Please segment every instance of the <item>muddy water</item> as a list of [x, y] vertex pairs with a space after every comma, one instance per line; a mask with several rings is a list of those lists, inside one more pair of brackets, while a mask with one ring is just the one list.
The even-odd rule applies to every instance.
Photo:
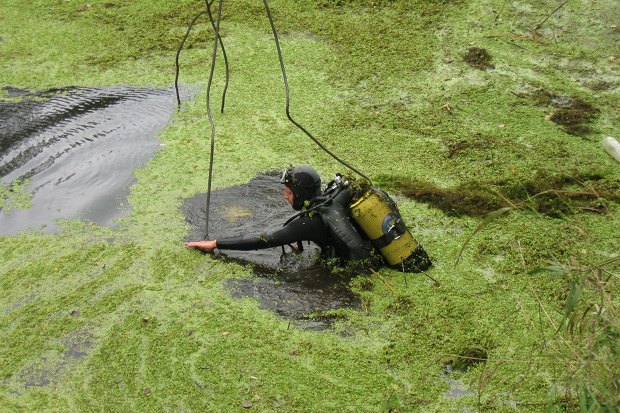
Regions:
[[134, 180], [133, 170], [147, 161], [160, 146], [155, 136], [169, 121], [176, 107], [174, 90], [148, 89], [118, 86], [106, 89], [80, 88], [56, 89], [34, 93], [27, 90], [5, 87], [4, 96], [0, 101], [0, 176], [4, 185], [29, 180], [26, 190], [31, 196], [31, 208], [0, 212], [0, 236], [31, 228], [52, 232], [59, 230], [53, 221], [59, 218], [89, 220], [101, 225], [111, 225], [114, 220], [128, 213], [125, 203], [129, 186]]
[[[249, 278], [228, 280], [227, 285], [235, 298], [251, 297], [257, 300], [262, 308], [269, 309], [279, 315], [294, 321], [296, 325], [304, 328], [320, 330], [332, 325], [332, 318], [321, 315], [330, 310], [347, 307], [357, 307], [360, 303], [348, 286], [350, 275], [331, 271], [320, 262], [318, 247], [304, 243], [304, 251], [299, 253], [286, 246], [284, 252], [280, 247], [254, 251], [219, 250], [215, 255], [221, 259], [250, 264], [255, 276]], [[283, 198], [283, 188], [276, 173], [256, 176], [248, 184], [212, 191], [209, 221], [209, 238], [216, 239], [223, 237], [274, 231], [280, 228], [295, 212]], [[186, 240], [203, 240], [205, 233], [206, 194], [200, 194], [186, 200], [181, 209], [191, 227]]]

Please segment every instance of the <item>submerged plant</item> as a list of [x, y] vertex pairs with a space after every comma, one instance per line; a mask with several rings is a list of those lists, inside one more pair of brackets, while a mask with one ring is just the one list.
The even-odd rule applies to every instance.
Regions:
[[403, 177], [380, 176], [378, 179], [383, 187], [400, 191], [405, 196], [430, 205], [452, 216], [470, 216], [479, 217], [492, 215], [504, 207], [519, 209], [529, 209], [553, 218], [557, 218], [580, 212], [588, 212], [603, 213], [609, 211], [612, 202], [620, 202], [620, 183], [605, 179], [597, 174], [569, 176], [559, 176], [548, 174], [536, 174], [532, 179], [524, 182], [513, 182], [501, 181], [484, 184], [473, 181], [462, 184], [454, 188], [441, 188], [431, 182]]
[[[620, 263], [620, 255], [595, 265], [581, 265], [575, 262], [568, 264], [558, 264], [533, 270], [529, 274], [547, 274], [565, 279], [569, 291], [563, 309], [563, 316], [560, 323], [556, 328], [556, 336], [547, 343], [546, 355], [563, 366], [565, 373], [563, 383], [574, 405], [582, 412], [615, 412], [620, 404], [620, 310], [618, 302], [612, 294], [616, 290], [620, 274], [616, 271]], [[553, 320], [549, 319], [549, 323], [553, 326]], [[554, 401], [551, 406], [558, 405]]]
[[535, 184], [537, 181], [511, 186], [503, 190], [507, 195], [495, 190], [496, 202], [502, 202], [504, 206], [485, 215], [483, 220], [467, 238], [458, 253], [455, 265], [459, 262], [463, 252], [473, 237], [484, 228], [514, 210], [529, 210], [537, 214], [542, 214], [554, 218], [564, 218], [568, 215], [580, 211], [603, 213], [610, 211], [610, 201], [618, 202], [620, 198], [617, 189], [596, 189], [591, 183], [587, 183], [577, 178], [573, 178], [579, 186], [579, 190], [563, 189], [554, 189], [554, 187], [563, 188], [561, 184], [569, 179], [566, 178], [554, 178], [547, 184], [549, 188]]

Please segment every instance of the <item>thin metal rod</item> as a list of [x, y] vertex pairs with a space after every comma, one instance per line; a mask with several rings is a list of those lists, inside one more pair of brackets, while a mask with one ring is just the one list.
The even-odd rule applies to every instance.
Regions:
[[209, 223], [209, 213], [212, 178], [212, 174], [214, 154], [215, 134], [215, 127], [212, 116], [210, 106], [210, 92], [214, 73], [217, 54], [218, 43], [222, 6], [223, 0], [219, 0], [218, 5], [218, 12], [215, 24], [215, 30], [213, 51], [209, 79], [207, 87], [207, 93], [206, 102], [208, 119], [211, 126], [211, 135], [210, 158], [208, 178], [208, 185], [206, 205], [205, 239], [208, 239]]
[[290, 98], [288, 82], [283, 60], [282, 53], [277, 32], [267, 0], [263, 0], [264, 5], [267, 13], [276, 45], [278, 55], [285, 88], [286, 102], [286, 114], [289, 121], [299, 128], [303, 132], [324, 151], [343, 165], [364, 178], [372, 185], [371, 179], [358, 170], [348, 164], [329, 150], [308, 131], [300, 124], [294, 120], [290, 114]]
[[186, 33], [181, 42], [176, 54], [175, 64], [176, 64], [175, 86], [176, 96], [179, 109], [181, 104], [178, 81], [179, 79], [180, 68], [179, 61], [181, 52], [186, 41], [190, 33], [193, 26], [199, 17], [208, 12], [207, 10], [197, 13], [189, 25]]
[[[226, 77], [224, 89], [222, 95], [221, 109], [221, 113], [224, 113], [225, 102], [227, 91], [229, 84], [229, 65], [226, 51], [221, 36], [218, 35], [219, 42], [224, 60], [225, 66], [225, 75]], [[215, 32], [215, 24], [212, 15], [211, 10], [211, 6], [215, 0], [210, 0], [212, 1], [205, 0], [205, 2], [210, 20], [213, 28]]]
[[[211, 24], [215, 31], [215, 25], [210, 7], [213, 4], [214, 0], [209, 1], [205, 0], [206, 10], [202, 11], [195, 15], [188, 27], [187, 31], [180, 44], [176, 54], [175, 63], [176, 68], [175, 81], [175, 88], [178, 107], [180, 110], [181, 102], [179, 88], [180, 63], [179, 62], [181, 53], [185, 43], [195, 23], [203, 14], [208, 13]], [[219, 42], [222, 52], [224, 58], [226, 79], [225, 86], [222, 94], [221, 113], [224, 113], [225, 102], [227, 91], [229, 84], [229, 65], [227, 55], [221, 36], [218, 36]]]

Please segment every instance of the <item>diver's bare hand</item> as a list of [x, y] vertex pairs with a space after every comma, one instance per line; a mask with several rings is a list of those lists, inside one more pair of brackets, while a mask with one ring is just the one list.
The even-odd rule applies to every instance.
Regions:
[[203, 241], [199, 241], [187, 242], [186, 241], [185, 246], [192, 248], [196, 248], [203, 251], [208, 252], [213, 251], [216, 247], [217, 249], [217, 241], [215, 240], [205, 240]]

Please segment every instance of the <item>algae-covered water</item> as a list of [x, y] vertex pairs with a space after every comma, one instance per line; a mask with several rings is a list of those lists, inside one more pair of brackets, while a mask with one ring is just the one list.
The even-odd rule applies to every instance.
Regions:
[[[392, 193], [407, 224], [435, 262], [427, 274], [405, 274], [385, 268], [371, 274], [283, 273], [248, 257], [228, 258], [187, 249], [182, 241], [196, 236], [186, 205], [207, 189], [210, 130], [205, 105], [213, 32], [205, 15], [198, 20], [180, 57], [180, 83], [199, 91], [177, 110], [148, 100], [151, 111], [116, 110], [112, 123], [128, 130], [115, 136], [144, 149], [144, 158], [131, 163], [115, 155], [127, 172], [122, 181], [117, 174], [109, 193], [87, 184], [100, 206], [125, 212], [99, 221], [89, 214], [52, 215], [45, 228], [22, 231], [11, 217], [37, 215], [37, 186], [54, 179], [44, 190], [55, 196], [56, 181], [71, 190], [70, 174], [59, 180], [51, 171], [3, 180], [0, 189], [0, 402], [3, 411], [247, 411], [309, 412], [578, 411], [613, 411], [618, 402], [618, 272], [620, 165], [599, 146], [603, 136], [619, 136], [620, 90], [620, 6], [614, 1], [401, 1], [331, 0], [270, 3], [279, 33], [291, 91], [291, 114], [327, 146]], [[67, 91], [150, 91], [155, 99], [171, 99], [176, 51], [193, 16], [205, 7], [201, 1], [0, 1], [0, 91], [3, 143], [19, 141], [6, 122], [22, 108], [44, 107], [53, 90], [67, 97]], [[235, 194], [263, 173], [302, 163], [312, 164], [326, 181], [344, 169], [289, 122], [284, 112], [284, 89], [273, 38], [261, 1], [235, 0], [223, 4], [221, 35], [229, 57], [230, 80], [224, 113], [218, 111], [225, 80], [223, 60], [218, 58], [212, 92], [215, 128], [213, 194]], [[59, 119], [26, 135], [68, 150], [54, 165], [67, 171], [92, 160], [82, 149], [93, 148], [98, 155], [115, 149], [100, 139], [63, 145], [60, 135], [84, 134]], [[257, 214], [277, 212], [280, 205], [263, 209], [230, 203], [214, 212], [221, 229], [231, 230]], [[69, 121], [88, 125], [85, 113]], [[334, 283], [320, 281], [332, 274]]]

